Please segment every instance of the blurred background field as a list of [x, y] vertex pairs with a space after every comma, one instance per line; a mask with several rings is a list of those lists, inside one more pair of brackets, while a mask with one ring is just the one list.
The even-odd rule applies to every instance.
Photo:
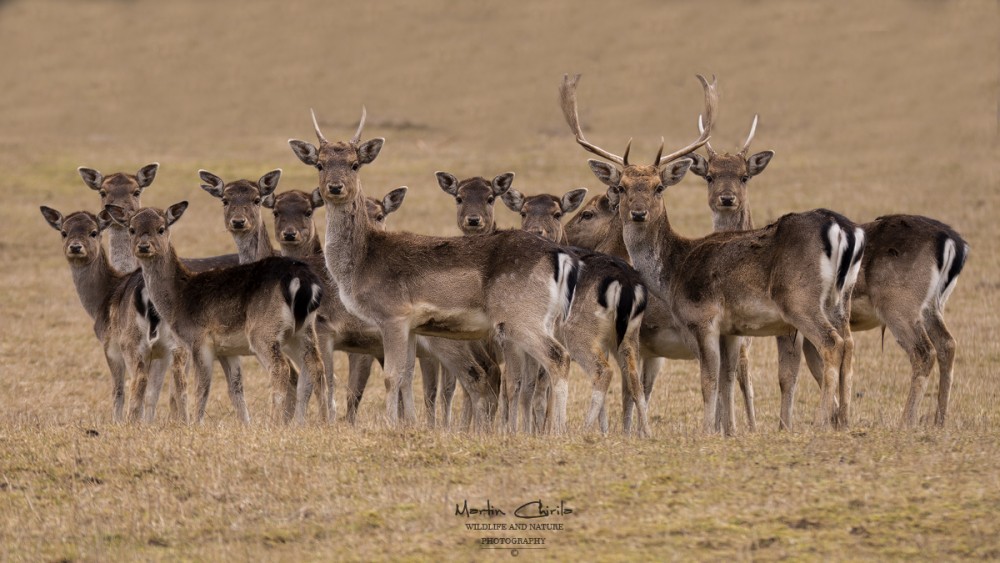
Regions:
[[[500, 2], [175, 2], [89, 1], [0, 2], [0, 225], [0, 559], [221, 558], [258, 559], [482, 558], [475, 538], [453, 514], [456, 501], [514, 505], [540, 497], [577, 509], [534, 557], [615, 559], [670, 554], [678, 558], [768, 557], [885, 558], [917, 555], [929, 558], [1000, 557], [995, 514], [1000, 506], [997, 370], [1000, 365], [1000, 256], [997, 246], [1000, 13], [995, 2], [593, 2], [504, 3]], [[935, 379], [922, 404], [925, 425], [913, 432], [896, 431], [910, 377], [908, 361], [892, 340], [874, 331], [857, 335], [854, 417], [850, 431], [816, 431], [809, 425], [818, 394], [804, 367], [797, 397], [797, 431], [777, 433], [778, 395], [773, 341], [761, 340], [751, 349], [761, 431], [727, 440], [698, 433], [701, 402], [695, 363], [670, 362], [661, 376], [652, 407], [655, 437], [647, 441], [585, 435], [579, 430], [590, 382], [574, 367], [568, 437], [479, 436], [421, 428], [391, 432], [377, 422], [384, 390], [376, 372], [363, 404], [361, 427], [238, 428], [218, 377], [204, 427], [123, 428], [111, 425], [108, 372], [61, 255], [59, 236], [40, 219], [38, 205], [97, 211], [98, 198], [77, 176], [76, 166], [132, 172], [151, 160], [162, 166], [143, 203], [162, 207], [184, 198], [193, 204], [173, 235], [180, 253], [197, 257], [232, 251], [218, 202], [198, 188], [199, 167], [231, 179], [284, 168], [279, 190], [313, 188], [317, 172], [299, 163], [285, 143], [291, 137], [313, 140], [308, 108], [315, 108], [327, 138], [348, 138], [365, 103], [370, 114], [365, 136], [387, 137], [381, 156], [362, 173], [370, 195], [408, 185], [407, 199], [390, 228], [457, 236], [452, 199], [438, 189], [433, 172], [446, 169], [460, 178], [516, 171], [514, 186], [525, 194], [599, 188], [560, 114], [556, 89], [565, 72], [580, 72], [581, 117], [592, 141], [617, 151], [632, 137], [635, 159], [652, 158], [662, 135], [670, 148], [693, 139], [701, 100], [695, 72], [719, 76], [720, 116], [712, 141], [717, 150], [740, 147], [755, 112], [761, 116], [754, 148], [777, 152], [767, 171], [749, 186], [758, 225], [789, 211], [830, 206], [859, 221], [897, 212], [929, 215], [952, 225], [971, 243], [972, 254], [945, 313], [960, 346], [947, 428], [930, 429]], [[691, 175], [666, 194], [672, 223], [692, 237], [711, 231], [704, 181]], [[266, 411], [266, 377], [248, 358], [248, 400], [258, 421]], [[621, 413], [617, 379], [613, 386], [612, 421]], [[498, 208], [501, 225], [516, 226], [516, 215]]]

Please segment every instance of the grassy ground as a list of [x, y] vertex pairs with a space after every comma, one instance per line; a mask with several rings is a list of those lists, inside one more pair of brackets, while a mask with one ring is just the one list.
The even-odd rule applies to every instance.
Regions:
[[[510, 550], [481, 551], [482, 536], [544, 537], [548, 550], [520, 551], [520, 557], [565, 559], [818, 557], [844, 559], [1000, 557], [997, 382], [1000, 296], [998, 238], [998, 6], [990, 1], [804, 4], [790, 1], [704, 4], [559, 2], [520, 5], [436, 1], [333, 5], [313, 0], [279, 8], [249, 3], [0, 2], [0, 185], [5, 201], [0, 214], [0, 515], [0, 559], [346, 559], [510, 557]], [[700, 101], [695, 72], [718, 74], [722, 96], [715, 148], [739, 147], [754, 112], [762, 114], [755, 148], [777, 151], [771, 166], [750, 188], [758, 224], [791, 210], [830, 206], [861, 222], [889, 212], [922, 213], [950, 223], [972, 243], [972, 254], [946, 312], [959, 347], [948, 427], [896, 431], [908, 385], [908, 362], [890, 337], [858, 333], [853, 425], [849, 431], [814, 430], [809, 423], [818, 393], [808, 379], [799, 384], [796, 432], [777, 433], [778, 394], [773, 341], [761, 340], [751, 349], [761, 431], [726, 440], [698, 432], [701, 404], [693, 362], [671, 362], [662, 374], [652, 407], [655, 437], [647, 441], [586, 435], [579, 430], [590, 384], [574, 368], [570, 409], [573, 431], [566, 437], [486, 436], [417, 429], [390, 431], [377, 422], [384, 388], [374, 375], [358, 427], [239, 428], [218, 382], [203, 427], [111, 425], [107, 370], [70, 280], [58, 237], [39, 217], [37, 205], [94, 210], [98, 200], [74, 172], [81, 164], [111, 173], [159, 160], [162, 172], [143, 200], [160, 207], [185, 198], [193, 203], [173, 238], [183, 255], [231, 252], [218, 204], [197, 187], [196, 169], [252, 179], [277, 166], [285, 169], [280, 189], [311, 187], [316, 173], [297, 162], [284, 140], [312, 137], [307, 108], [316, 107], [327, 137], [348, 137], [364, 102], [369, 110], [368, 135], [388, 138], [380, 158], [364, 172], [366, 190], [376, 194], [404, 184], [411, 190], [392, 228], [456, 235], [451, 200], [437, 189], [432, 172], [445, 169], [461, 177], [516, 171], [515, 187], [525, 193], [598, 187], [559, 114], [556, 89], [563, 72], [581, 72], [580, 109], [591, 140], [614, 149], [635, 137], [633, 155], [653, 154], [661, 135], [671, 147], [691, 140]], [[673, 223], [688, 236], [710, 231], [703, 181], [690, 176], [666, 196]], [[466, 530], [465, 523], [562, 523], [563, 531], [493, 533]], [[512, 519], [512, 509], [533, 499], [574, 512], [536, 520]], [[266, 377], [252, 364], [247, 385], [252, 416], [266, 413]], [[455, 517], [455, 504], [500, 506], [506, 517]], [[937, 386], [932, 383], [921, 409], [929, 419]], [[499, 209], [501, 224], [514, 225], [514, 215]]]

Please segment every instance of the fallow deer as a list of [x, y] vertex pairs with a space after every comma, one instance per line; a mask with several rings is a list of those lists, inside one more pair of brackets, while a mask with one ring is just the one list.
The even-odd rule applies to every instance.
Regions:
[[[912, 372], [910, 389], [902, 419], [903, 427], [917, 424], [919, 402], [925, 391], [934, 361], [932, 354], [937, 353], [939, 373], [938, 405], [934, 423], [943, 426], [947, 412], [956, 344], [944, 322], [943, 309], [968, 256], [969, 245], [951, 227], [930, 218], [912, 215], [889, 215], [860, 225], [865, 235], [865, 249], [857, 282], [853, 290], [850, 323], [851, 331], [888, 327], [910, 359]], [[707, 159], [695, 152], [687, 156], [693, 160], [690, 170], [708, 183], [708, 201], [716, 231], [753, 229], [748, 188], [749, 180], [762, 172], [773, 156], [773, 151], [765, 151], [747, 156], [759, 122], [755, 115], [744, 146], [736, 154], [718, 153], [706, 142]], [[779, 353], [792, 363], [779, 361], [779, 380], [784, 388], [786, 381], [794, 381], [804, 348], [810, 371], [817, 382], [822, 382], [821, 359], [815, 347], [808, 340], [803, 342], [779, 336]]]
[[[295, 422], [303, 422], [314, 379], [323, 373], [313, 323], [322, 295], [321, 282], [303, 262], [275, 256], [253, 263], [195, 273], [181, 263], [170, 240], [170, 230], [189, 205], [181, 201], [163, 210], [146, 207], [131, 213], [111, 204], [105, 208], [113, 220], [128, 229], [134, 254], [139, 261], [150, 298], [176, 335], [192, 353], [198, 384], [197, 420], [202, 422], [210, 387], [212, 362], [217, 357], [223, 364], [242, 355], [255, 354], [270, 374], [272, 383], [272, 416], [275, 421], [287, 421], [292, 415], [293, 404]], [[241, 422], [249, 423], [241, 381], [232, 388]], [[302, 368], [297, 391], [290, 386], [290, 373], [286, 353], [291, 355]], [[325, 396], [320, 399], [321, 418], [327, 417]]]
[[769, 226], [755, 231], [718, 233], [699, 239], [685, 239], [672, 230], [662, 198], [665, 188], [680, 181], [692, 162], [686, 155], [707, 143], [717, 101], [714, 85], [699, 76], [705, 92], [706, 124], [698, 140], [664, 157], [662, 147], [650, 166], [630, 163], [628, 146], [621, 157], [586, 141], [579, 123], [576, 98], [577, 77], [565, 76], [561, 90], [561, 105], [568, 124], [582, 148], [611, 162], [589, 160], [590, 167], [600, 181], [608, 186], [609, 204], [617, 208], [623, 224], [624, 241], [635, 266], [650, 289], [663, 297], [682, 329], [689, 346], [697, 350], [701, 371], [705, 431], [712, 431], [716, 424], [716, 406], [722, 407], [722, 429], [725, 434], [733, 433], [732, 386], [739, 355], [738, 336], [786, 336], [797, 330], [818, 347], [824, 364], [821, 399], [816, 416], [817, 425], [829, 424], [837, 387], [840, 397], [838, 420], [842, 425], [848, 422], [852, 368], [853, 341], [849, 329], [850, 293], [857, 277], [864, 244], [864, 232], [843, 216], [827, 210], [785, 215]]
[[[377, 230], [366, 214], [366, 202], [359, 176], [360, 167], [376, 160], [385, 140], [381, 138], [360, 142], [366, 116], [364, 110], [358, 129], [349, 142], [327, 142], [313, 116], [319, 146], [293, 139], [288, 142], [302, 163], [319, 169], [319, 188], [327, 209], [326, 262], [347, 309], [379, 327], [385, 351], [385, 371], [390, 390], [386, 400], [386, 415], [391, 424], [398, 420], [396, 395], [402, 388], [406, 419], [414, 420], [412, 382], [417, 334], [457, 339], [495, 338], [501, 344], [509, 370], [512, 358], [530, 356], [548, 371], [553, 380], [554, 411], [552, 428], [557, 433], [565, 430], [569, 356], [554, 334], [555, 321], [570, 314], [579, 260], [555, 245], [522, 231], [502, 231], [482, 237], [445, 238]], [[515, 419], [516, 403], [507, 412]]]
[[[587, 421], [592, 423], [599, 410], [603, 431], [607, 431], [606, 397], [612, 374], [607, 358], [611, 357], [617, 360], [623, 381], [623, 388], [630, 396], [628, 400], [639, 407], [639, 434], [646, 437], [649, 433], [645, 398], [640, 384], [639, 369], [640, 357], [639, 330], [647, 303], [645, 290], [639, 274], [620, 258], [577, 247], [573, 249], [582, 262], [575, 313], [560, 329], [572, 358], [594, 379], [593, 400]], [[565, 213], [570, 213], [582, 204], [587, 193], [585, 188], [573, 190], [561, 196], [546, 194], [527, 196], [512, 188], [500, 196], [507, 207], [521, 216], [523, 229], [563, 245], [569, 244], [561, 220]]]
[[[323, 344], [331, 354], [333, 349], [348, 350], [351, 364], [348, 386], [348, 421], [355, 421], [357, 409], [369, 377], [372, 358], [382, 361], [384, 355], [380, 336], [376, 328], [347, 311], [340, 300], [338, 288], [326, 270], [324, 255], [312, 217], [314, 210], [324, 204], [317, 188], [311, 194], [296, 190], [264, 195], [261, 205], [273, 211], [276, 231], [283, 255], [302, 260], [311, 266], [324, 281], [324, 297], [317, 323], [317, 333], [329, 336]], [[499, 380], [499, 368], [484, 358], [486, 354], [473, 343], [420, 336], [417, 340], [417, 354], [422, 363], [427, 361], [446, 366], [446, 373], [461, 372], [480, 385], [471, 389], [472, 394], [467, 396], [471, 423], [473, 403], [480, 404], [487, 417], [496, 409], [496, 385], [491, 383]], [[399, 209], [406, 192], [405, 187], [392, 191], [380, 200], [367, 198], [367, 215], [381, 231], [385, 229], [387, 216]], [[328, 380], [328, 404], [333, 405], [333, 377]], [[435, 423], [433, 401], [428, 408], [428, 422], [432, 427]], [[425, 394], [429, 389], [435, 389], [436, 380], [429, 383], [425, 377]], [[450, 421], [446, 416], [443, 423], [448, 426]], [[253, 209], [254, 214], [258, 214], [260, 209]]]

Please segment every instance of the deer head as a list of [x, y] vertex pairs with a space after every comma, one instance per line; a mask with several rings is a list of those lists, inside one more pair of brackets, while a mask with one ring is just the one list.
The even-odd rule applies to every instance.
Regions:
[[323, 136], [314, 112], [312, 114], [314, 127], [319, 143], [318, 147], [308, 142], [292, 139], [288, 141], [294, 153], [305, 164], [316, 167], [319, 171], [319, 189], [324, 200], [333, 203], [342, 203], [353, 200], [360, 190], [359, 171], [361, 166], [371, 163], [378, 155], [384, 143], [384, 138], [376, 138], [362, 143], [360, 139], [366, 120], [366, 111], [363, 107], [361, 120], [354, 136], [347, 142], [330, 142]]
[[716, 216], [738, 213], [745, 209], [748, 202], [747, 185], [750, 179], [763, 171], [774, 155], [774, 151], [762, 151], [748, 157], [750, 146], [754, 138], [759, 116], [755, 115], [747, 138], [741, 150], [734, 154], [716, 152], [707, 141], [705, 147], [708, 159], [694, 152], [687, 155], [693, 162], [690, 168], [691, 172], [704, 178], [708, 185], [708, 204]]
[[575, 210], [582, 204], [587, 193], [587, 188], [581, 188], [568, 192], [560, 197], [548, 194], [525, 196], [513, 188], [503, 195], [502, 199], [506, 206], [513, 211], [520, 214], [522, 221], [522, 229], [555, 242], [565, 242], [565, 234], [561, 220], [564, 215]]
[[187, 200], [169, 206], [165, 211], [155, 208], [142, 208], [134, 212], [128, 212], [124, 208], [113, 205], [107, 205], [105, 209], [112, 220], [120, 226], [128, 229], [134, 254], [141, 262], [151, 260], [157, 257], [168, 253], [170, 248], [169, 227], [175, 223], [182, 215], [188, 206]]
[[261, 225], [260, 208], [264, 198], [272, 195], [276, 188], [282, 172], [281, 169], [276, 169], [262, 176], [257, 182], [246, 180], [238, 180], [227, 184], [218, 176], [205, 170], [199, 170], [199, 177], [204, 183], [200, 187], [213, 196], [220, 199], [224, 208], [224, 217], [227, 230], [235, 234], [255, 232]]
[[576, 97], [576, 88], [580, 75], [571, 78], [566, 74], [561, 89], [561, 103], [564, 115], [579, 144], [586, 150], [610, 162], [592, 159], [588, 162], [596, 177], [608, 187], [609, 204], [618, 209], [624, 224], [653, 222], [666, 212], [662, 204], [662, 195], [665, 188], [680, 181], [692, 163], [691, 158], [681, 158], [708, 142], [717, 103], [716, 81], [709, 83], [703, 76], [697, 75], [704, 89], [706, 110], [706, 122], [698, 139], [681, 149], [663, 156], [663, 144], [650, 165], [633, 164], [629, 162], [630, 142], [621, 157], [585, 140], [579, 121]]
[[495, 229], [494, 208], [495, 198], [502, 196], [510, 190], [515, 173], [511, 172], [498, 175], [489, 181], [481, 177], [470, 178], [460, 181], [450, 173], [438, 171], [436, 175], [440, 188], [454, 197], [457, 207], [457, 218], [459, 227], [465, 235], [481, 234], [491, 232]]
[[102, 206], [110, 204], [119, 206], [129, 211], [133, 211], [141, 207], [140, 200], [141, 194], [154, 180], [159, 167], [158, 163], [152, 163], [143, 167], [134, 175], [123, 173], [117, 173], [104, 177], [98, 170], [79, 166], [78, 171], [85, 184], [92, 189], [99, 192]]
[[75, 212], [64, 218], [60, 212], [52, 208], [41, 206], [41, 212], [47, 223], [62, 234], [64, 253], [68, 260], [88, 263], [100, 256], [101, 248], [101, 234], [111, 223], [111, 218], [104, 210], [97, 216], [85, 211]]

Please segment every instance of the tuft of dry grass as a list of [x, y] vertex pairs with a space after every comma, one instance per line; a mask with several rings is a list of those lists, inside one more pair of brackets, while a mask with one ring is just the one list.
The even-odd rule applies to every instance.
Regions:
[[[0, 3], [0, 69], [9, 79], [0, 93], [0, 224], [0, 405], [0, 559], [469, 559], [485, 557], [479, 537], [533, 533], [470, 531], [465, 523], [517, 523], [515, 518], [456, 517], [455, 505], [514, 507], [535, 500], [574, 512], [539, 520], [564, 525], [564, 530], [543, 533], [547, 549], [519, 554], [544, 558], [1000, 558], [997, 384], [1000, 298], [998, 236], [997, 7], [987, 1], [806, 4], [790, 1], [697, 4], [553, 2], [524, 5], [397, 1], [333, 6], [314, 0], [279, 7], [228, 0], [205, 7], [187, 3], [98, 2]], [[563, 437], [510, 436], [384, 427], [378, 419], [385, 390], [374, 373], [358, 424], [279, 429], [265, 423], [267, 378], [252, 359], [245, 361], [251, 428], [238, 427], [223, 389], [213, 391], [206, 425], [127, 427], [110, 424], [110, 378], [59, 251], [59, 238], [37, 215], [40, 203], [67, 211], [97, 208], [97, 197], [78, 180], [76, 166], [132, 171], [154, 159], [163, 166], [144, 201], [161, 207], [185, 198], [193, 202], [173, 237], [182, 254], [196, 256], [232, 252], [217, 203], [197, 189], [196, 169], [252, 179], [277, 166], [285, 170], [279, 189], [313, 187], [316, 172], [298, 163], [284, 140], [311, 136], [307, 109], [315, 106], [327, 137], [348, 137], [364, 103], [369, 109], [368, 135], [388, 137], [380, 158], [363, 172], [366, 190], [377, 195], [403, 184], [411, 188], [391, 227], [432, 234], [457, 235], [452, 201], [437, 188], [432, 172], [443, 169], [462, 177], [516, 171], [515, 186], [525, 194], [599, 188], [559, 114], [556, 89], [563, 72], [584, 72], [578, 95], [589, 139], [612, 149], [635, 137], [633, 155], [692, 140], [700, 101], [695, 72], [718, 74], [722, 95], [715, 148], [739, 146], [754, 112], [762, 115], [755, 148], [776, 150], [775, 160], [750, 188], [758, 225], [791, 210], [830, 206], [861, 222], [891, 212], [922, 213], [950, 223], [972, 243], [972, 254], [946, 312], [959, 346], [950, 416], [945, 430], [930, 429], [936, 381], [922, 402], [923, 426], [909, 433], [897, 430], [908, 383], [909, 363], [889, 334], [858, 333], [853, 423], [849, 431], [815, 430], [809, 423], [818, 395], [804, 368], [796, 402], [798, 429], [777, 432], [778, 398], [774, 341], [764, 338], [750, 350], [761, 431], [728, 439], [700, 434], [701, 401], [693, 362], [668, 362], [654, 393], [652, 439], [640, 441], [620, 435], [620, 390], [612, 389], [612, 434], [591, 436], [580, 431], [590, 383], [575, 367], [570, 387], [570, 433]], [[702, 180], [690, 176], [666, 195], [672, 224], [692, 237], [712, 230]], [[512, 227], [518, 218], [501, 208], [500, 223]], [[346, 382], [346, 361], [338, 355], [337, 373]]]

